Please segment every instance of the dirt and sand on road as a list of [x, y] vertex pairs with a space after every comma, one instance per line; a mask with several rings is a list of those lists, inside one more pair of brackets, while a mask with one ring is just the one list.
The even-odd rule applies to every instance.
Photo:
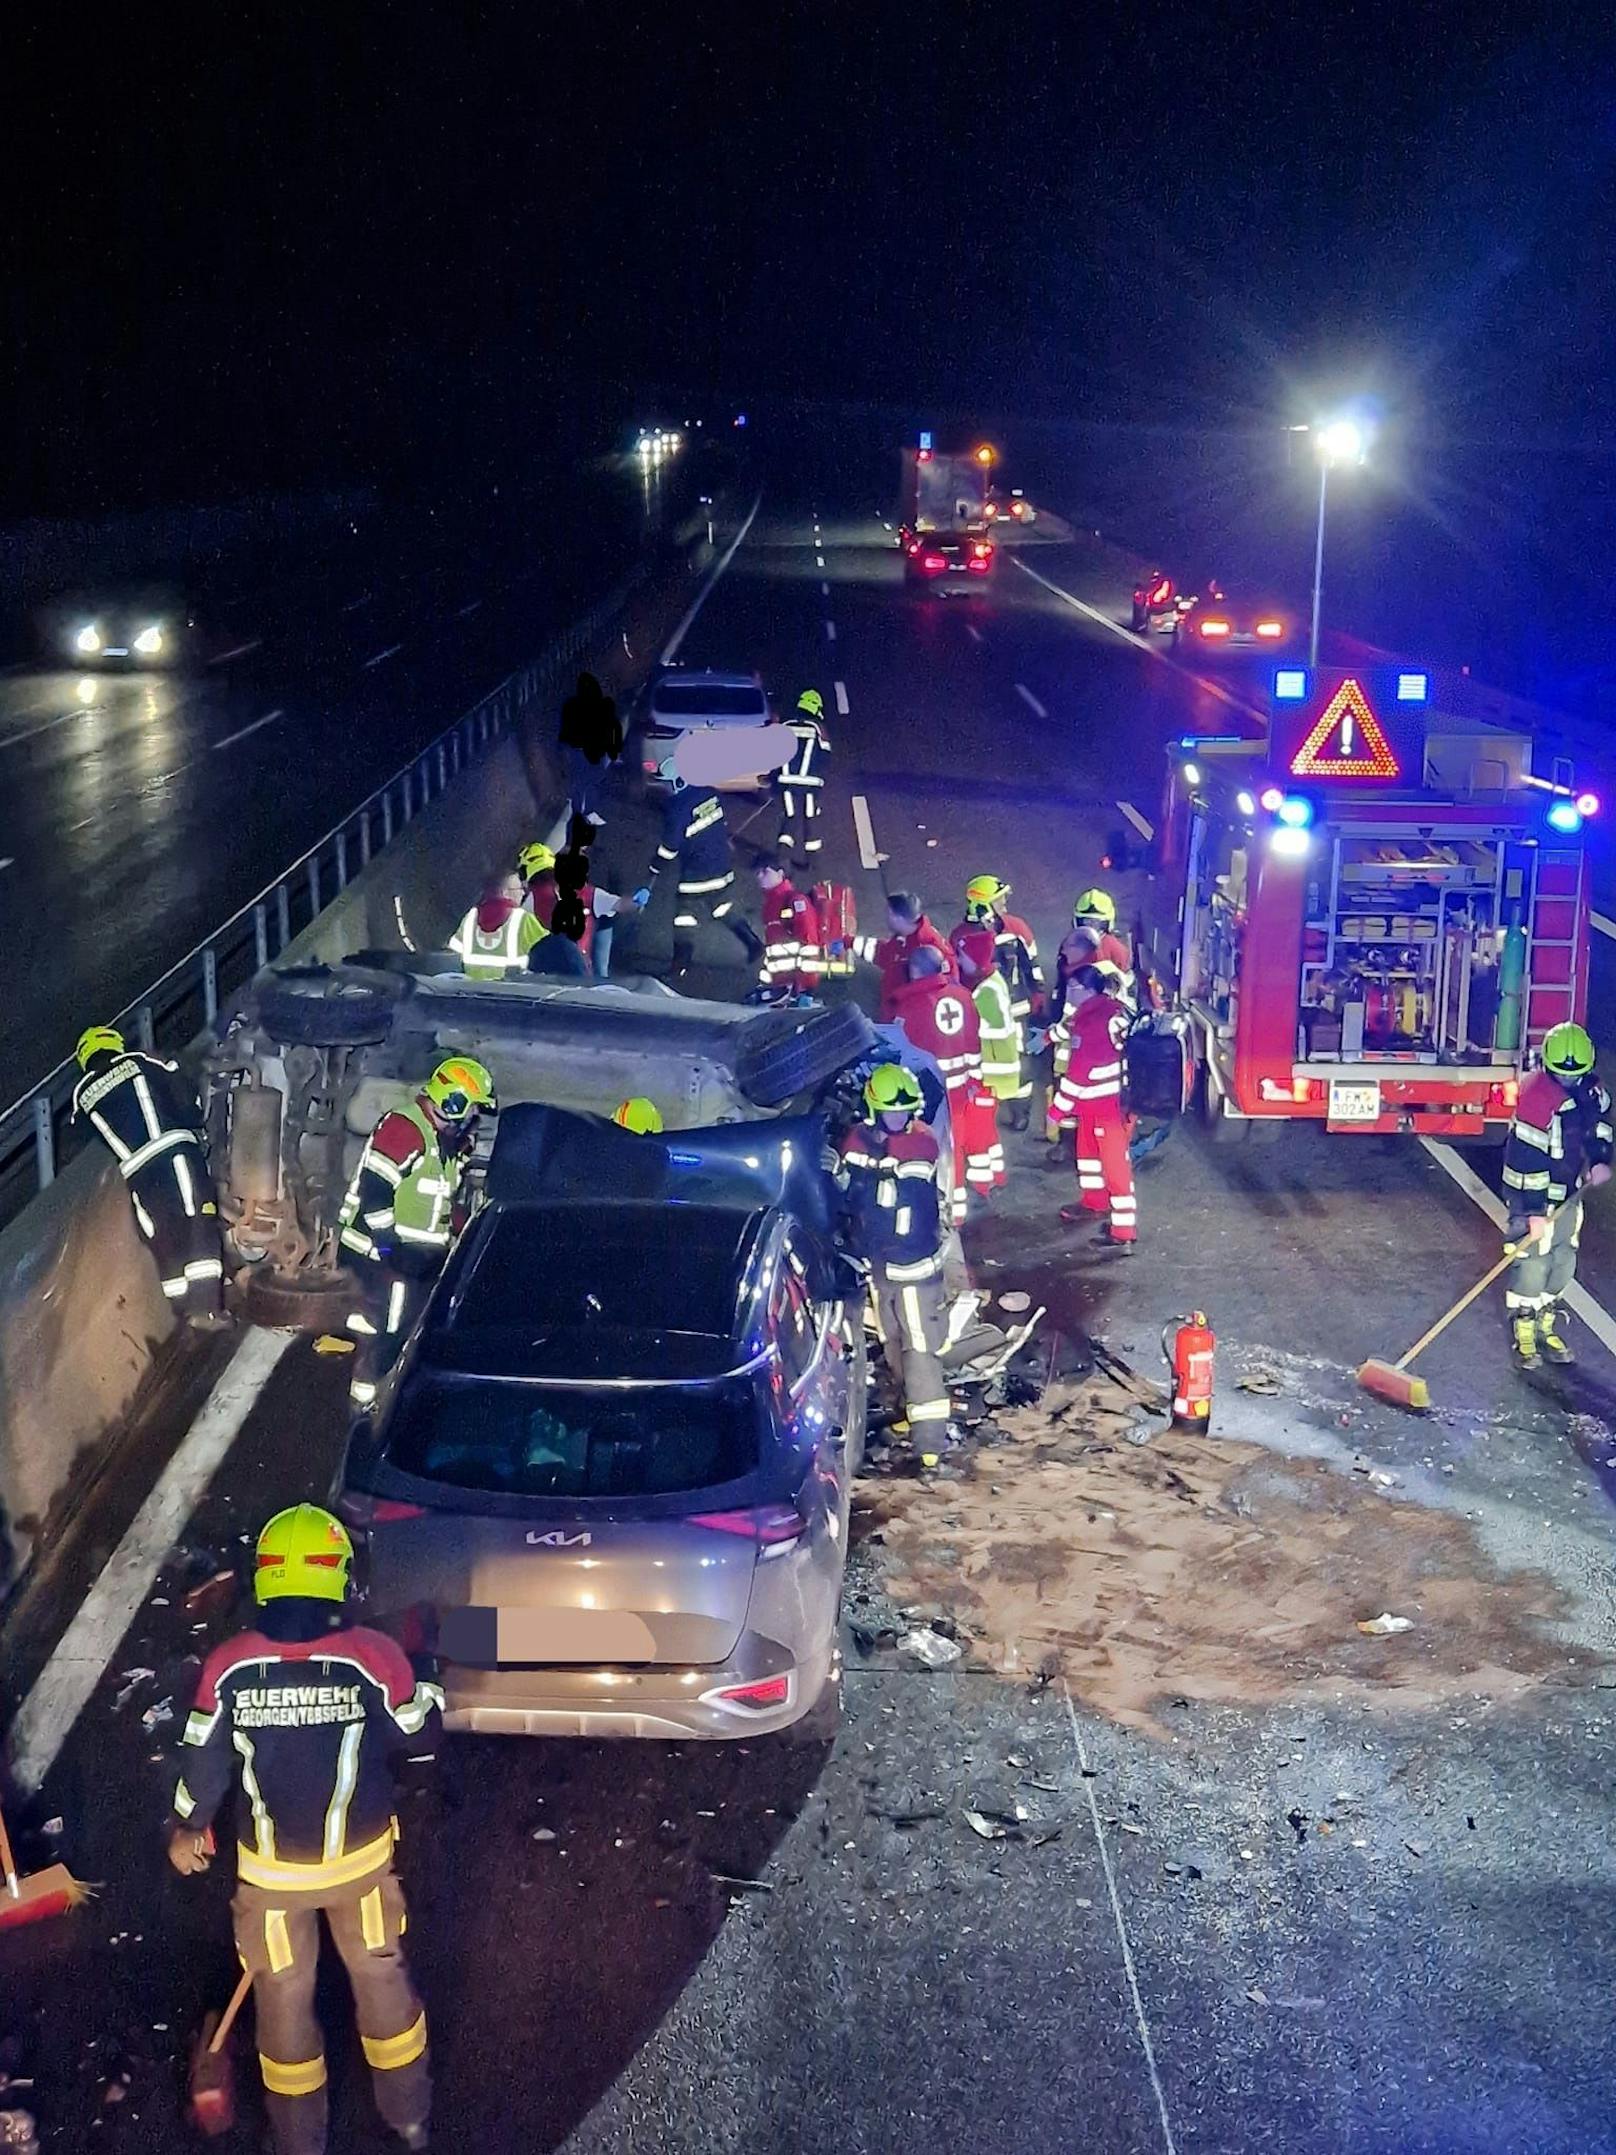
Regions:
[[[1227, 1435], [1158, 1434], [1138, 1445], [1139, 1408], [1110, 1381], [1087, 1377], [1053, 1386], [1040, 1405], [998, 1416], [1009, 1441], [976, 1452], [961, 1479], [896, 1480], [864, 1485], [865, 1530], [884, 1544], [885, 1588], [897, 1603], [951, 1616], [971, 1643], [971, 1662], [1009, 1676], [1063, 1676], [1078, 1701], [1131, 1726], [1160, 1729], [1159, 1710], [1177, 1700], [1258, 1706], [1282, 1700], [1353, 1701], [1385, 1710], [1423, 1706], [1460, 1694], [1512, 1699], [1545, 1685], [1586, 1687], [1606, 1663], [1556, 1634], [1574, 1611], [1562, 1586], [1541, 1571], [1501, 1569], [1457, 1512], [1402, 1499], [1355, 1474], [1239, 1440], [1237, 1407]], [[1386, 1612], [1412, 1619], [1412, 1629], [1366, 1637], [1356, 1627]]]

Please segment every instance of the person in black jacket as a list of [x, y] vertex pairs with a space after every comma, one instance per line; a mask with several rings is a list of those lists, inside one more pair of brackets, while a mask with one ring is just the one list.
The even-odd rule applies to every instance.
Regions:
[[564, 770], [574, 814], [587, 817], [598, 829], [603, 820], [597, 808], [608, 771], [622, 754], [625, 733], [613, 699], [607, 696], [595, 675], [585, 671], [579, 675], [575, 692], [563, 703], [559, 736]]
[[661, 837], [644, 886], [634, 894], [635, 903], [642, 907], [649, 903], [651, 884], [664, 867], [678, 864], [677, 906], [674, 919], [673, 952], [675, 977], [685, 974], [694, 960], [695, 932], [703, 915], [728, 929], [740, 941], [749, 961], [756, 965], [764, 950], [762, 939], [744, 917], [735, 915], [735, 878], [730, 841], [721, 802], [711, 785], [688, 785], [667, 762], [660, 769], [671, 787]]

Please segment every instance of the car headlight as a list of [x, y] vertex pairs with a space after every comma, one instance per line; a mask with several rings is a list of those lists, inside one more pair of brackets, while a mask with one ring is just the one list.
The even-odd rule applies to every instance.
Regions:
[[156, 655], [163, 647], [164, 638], [161, 626], [157, 624], [151, 624], [141, 630], [134, 639], [133, 647], [136, 652], [144, 656]]
[[98, 627], [92, 623], [87, 623], [78, 630], [74, 639], [74, 649], [83, 655], [94, 655], [102, 649], [102, 638]]

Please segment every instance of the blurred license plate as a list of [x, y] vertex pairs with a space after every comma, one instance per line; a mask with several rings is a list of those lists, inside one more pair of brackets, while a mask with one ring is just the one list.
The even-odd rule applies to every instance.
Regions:
[[1362, 1123], [1379, 1121], [1381, 1114], [1381, 1090], [1377, 1082], [1344, 1082], [1332, 1080], [1329, 1087], [1328, 1118], [1329, 1122]]

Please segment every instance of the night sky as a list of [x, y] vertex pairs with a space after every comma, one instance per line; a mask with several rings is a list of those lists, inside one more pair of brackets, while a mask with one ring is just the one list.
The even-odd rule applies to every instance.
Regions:
[[1338, 385], [1372, 391], [1394, 426], [1545, 452], [1609, 444], [1616, 75], [1597, 11], [1436, 5], [1111, 9], [943, 0], [934, 5], [359, 5], [255, 7], [36, 10], [10, 71], [11, 263], [3, 283], [9, 426], [4, 485], [12, 510], [225, 492], [462, 453], [492, 459], [541, 446], [546, 428], [647, 405], [795, 399], [1208, 430], [1268, 421]]

